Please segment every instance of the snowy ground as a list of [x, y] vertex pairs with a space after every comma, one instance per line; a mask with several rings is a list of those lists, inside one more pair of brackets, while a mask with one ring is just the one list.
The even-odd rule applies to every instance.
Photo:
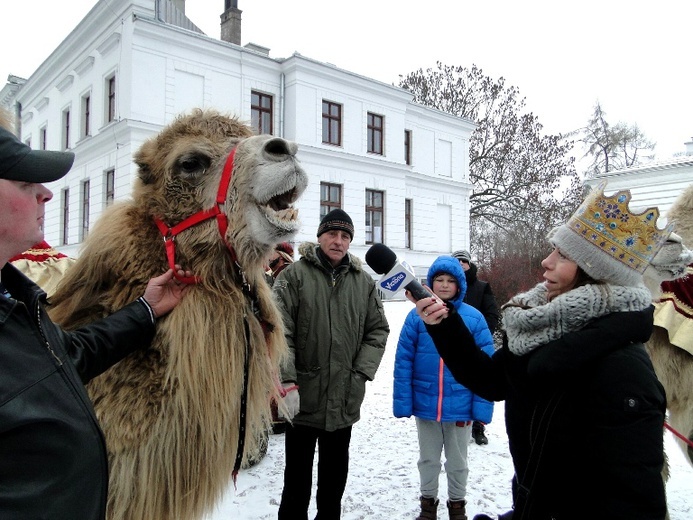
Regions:
[[[391, 331], [384, 359], [374, 381], [368, 384], [366, 399], [362, 408], [362, 418], [353, 428], [349, 479], [343, 501], [343, 520], [367, 519], [415, 518], [418, 511], [418, 473], [417, 468], [418, 448], [414, 419], [395, 419], [392, 415], [392, 375], [396, 345], [402, 323], [412, 304], [407, 301], [401, 302], [392, 301], [384, 303]], [[496, 403], [493, 422], [487, 428], [489, 445], [481, 446], [472, 443], [469, 448], [470, 473], [467, 488], [468, 512], [469, 518], [478, 513], [496, 514], [507, 510], [511, 507], [510, 486], [512, 464], [508, 451], [503, 418], [503, 403]], [[231, 484], [218, 508], [207, 520], [254, 520], [276, 518], [282, 489], [284, 460], [283, 435], [271, 435], [267, 456], [257, 465], [240, 473], [237, 480], [237, 490]], [[667, 487], [671, 520], [690, 520], [693, 516], [693, 468], [687, 462], [681, 449], [676, 445], [671, 434], [666, 432], [666, 447], [671, 467], [671, 477]], [[445, 475], [441, 474], [439, 517], [444, 519], [448, 516], [443, 503], [447, 497]], [[314, 490], [309, 513], [311, 518], [315, 515]]]

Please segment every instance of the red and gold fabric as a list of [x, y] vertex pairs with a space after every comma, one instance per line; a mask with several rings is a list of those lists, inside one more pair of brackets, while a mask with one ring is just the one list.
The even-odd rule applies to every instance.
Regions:
[[655, 303], [654, 324], [667, 330], [671, 344], [680, 347], [693, 355], [693, 263], [687, 267], [685, 276], [676, 280], [663, 282], [661, 285], [662, 293], [660, 297]]

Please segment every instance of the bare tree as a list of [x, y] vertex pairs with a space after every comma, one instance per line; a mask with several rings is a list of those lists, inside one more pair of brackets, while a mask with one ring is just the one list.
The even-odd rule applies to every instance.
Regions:
[[400, 77], [399, 86], [413, 93], [415, 102], [473, 121], [478, 125], [470, 140], [470, 174], [473, 190], [470, 199], [470, 216], [473, 238], [503, 230], [510, 234], [520, 222], [526, 229], [536, 224], [537, 214], [559, 221], [575, 207], [575, 202], [579, 197], [579, 184], [573, 158], [570, 154], [573, 144], [556, 135], [542, 135], [542, 126], [535, 115], [523, 112], [525, 101], [515, 86], [506, 86], [504, 78], [493, 80], [474, 65], [471, 69], [443, 65], [439, 62], [436, 69], [419, 70]]
[[[585, 158], [591, 156], [592, 160], [586, 172], [587, 176], [594, 176], [600, 173], [605, 173], [613, 170], [626, 168], [637, 165], [642, 158], [651, 156], [656, 144], [648, 139], [636, 124], [630, 125], [620, 122], [613, 126], [608, 123], [605, 112], [598, 101], [595, 105], [593, 114], [588, 122], [587, 126], [572, 134], [580, 136], [578, 140], [586, 146]], [[650, 153], [645, 155], [645, 151]]]

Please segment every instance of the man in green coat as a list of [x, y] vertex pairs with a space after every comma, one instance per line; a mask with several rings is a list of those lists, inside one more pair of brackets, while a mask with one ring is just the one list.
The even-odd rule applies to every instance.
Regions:
[[281, 375], [285, 388], [299, 388], [290, 391], [285, 402], [296, 404], [297, 412], [286, 432], [284, 485], [278, 518], [282, 520], [306, 520], [311, 495], [313, 463], [316, 443], [319, 451], [317, 493], [317, 520], [340, 519], [341, 501], [347, 479], [352, 425], [359, 420], [366, 382], [372, 380], [383, 356], [389, 330], [383, 307], [373, 279], [363, 270], [361, 260], [347, 253], [355, 231], [351, 218], [342, 209], [335, 209], [324, 216], [317, 231], [318, 245], [305, 243], [299, 247], [300, 260], [287, 267], [276, 280], [273, 288], [282, 312], [290, 355]]

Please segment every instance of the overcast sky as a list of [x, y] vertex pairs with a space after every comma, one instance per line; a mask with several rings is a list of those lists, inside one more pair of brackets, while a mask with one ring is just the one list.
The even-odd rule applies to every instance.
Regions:
[[[659, 159], [684, 151], [684, 143], [693, 140], [693, 63], [690, 26], [693, 21], [693, 3], [689, 0], [585, 0], [570, 3], [553, 0], [349, 0], [237, 0], [242, 13], [242, 45], [251, 42], [270, 48], [270, 57], [286, 57], [295, 52], [389, 84], [397, 84], [400, 76], [420, 68], [434, 67], [436, 62], [469, 68], [474, 63], [492, 78], [505, 77], [507, 84], [516, 86], [548, 133], [565, 133], [584, 126], [598, 100], [611, 123], [621, 122], [638, 125], [648, 138], [656, 142]], [[3, 26], [0, 32], [0, 82], [10, 74], [28, 78], [97, 2], [93, 0], [21, 0], [2, 3]], [[224, 0], [187, 0], [186, 15], [209, 36], [219, 38]]]

